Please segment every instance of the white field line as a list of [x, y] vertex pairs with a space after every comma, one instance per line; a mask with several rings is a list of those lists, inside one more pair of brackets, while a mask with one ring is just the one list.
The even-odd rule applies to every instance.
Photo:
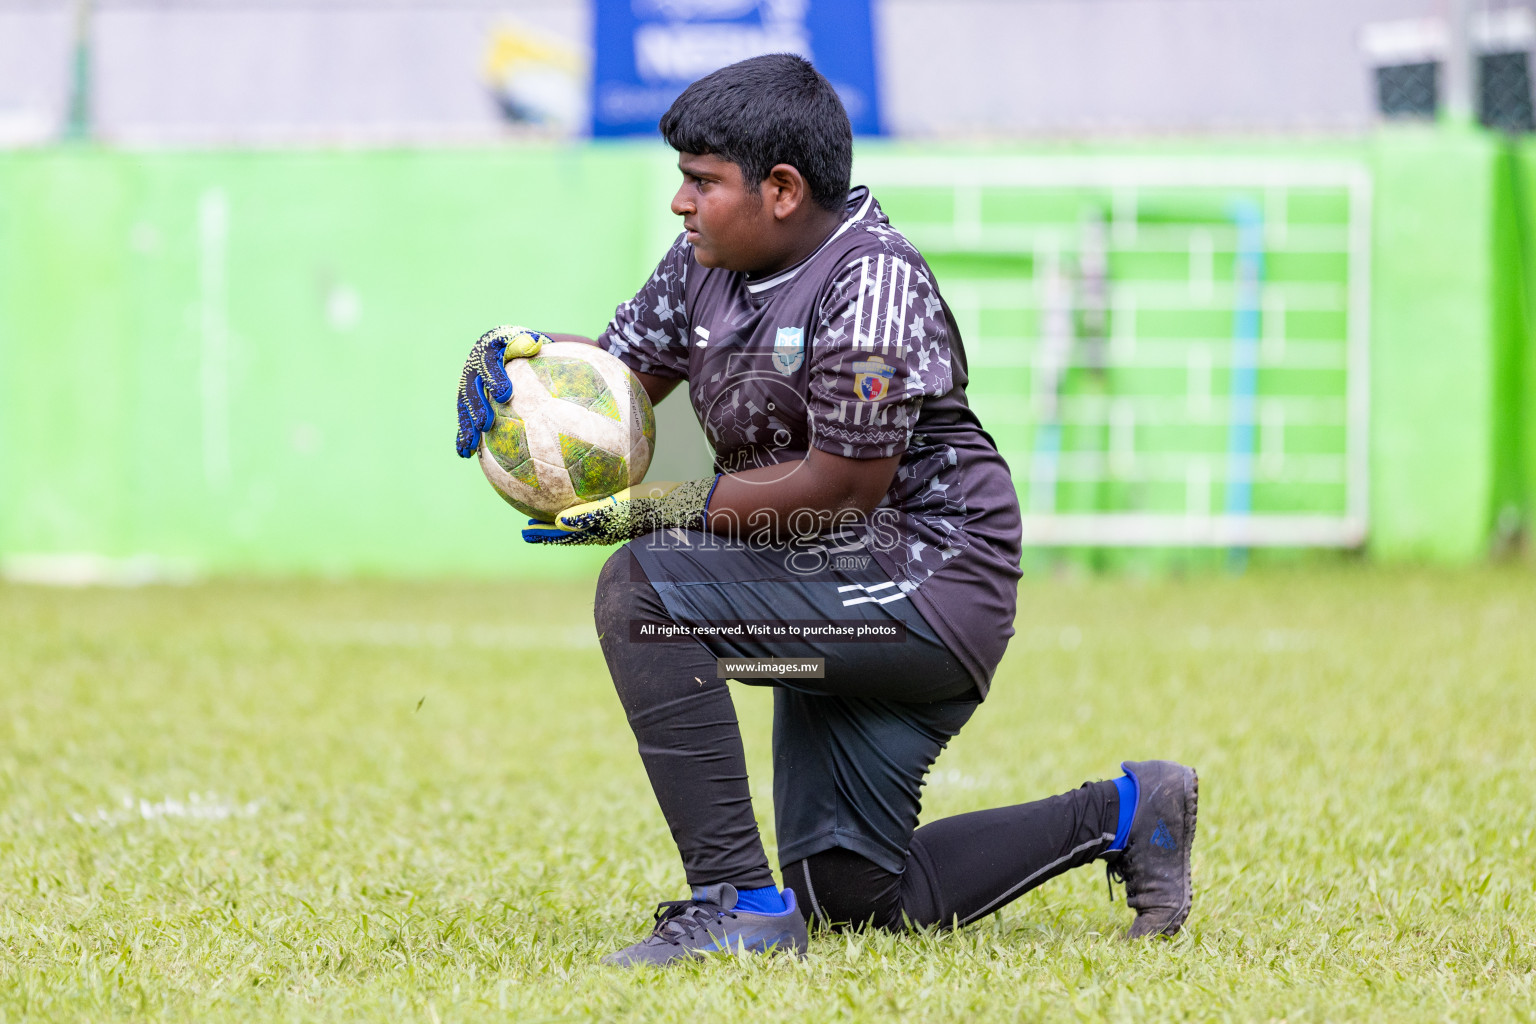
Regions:
[[210, 793], [194, 793], [185, 799], [167, 798], [157, 801], [124, 796], [118, 807], [101, 808], [85, 813], [71, 811], [68, 816], [79, 825], [121, 825], [137, 821], [152, 821], [170, 819], [213, 821], [254, 817], [263, 805], [260, 800], [237, 803]]
[[139, 555], [120, 558], [89, 552], [37, 554], [18, 553], [0, 557], [0, 578], [13, 583], [48, 586], [79, 587], [91, 586], [134, 587], [158, 584], [186, 585], [197, 581], [199, 573], [192, 563], [164, 559], [151, 555]]
[[925, 787], [945, 787], [964, 790], [972, 790], [984, 788], [991, 784], [989, 779], [968, 774], [958, 769], [949, 768], [932, 771], [925, 780]]

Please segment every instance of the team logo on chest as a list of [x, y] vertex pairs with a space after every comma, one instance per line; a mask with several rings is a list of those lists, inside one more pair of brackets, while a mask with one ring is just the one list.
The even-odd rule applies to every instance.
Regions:
[[853, 363], [855, 390], [859, 399], [866, 401], [876, 401], [886, 396], [895, 369], [878, 356], [872, 356], [870, 359]]
[[802, 327], [779, 327], [776, 332], [772, 361], [774, 368], [784, 375], [792, 373], [802, 365], [805, 355], [803, 332]]

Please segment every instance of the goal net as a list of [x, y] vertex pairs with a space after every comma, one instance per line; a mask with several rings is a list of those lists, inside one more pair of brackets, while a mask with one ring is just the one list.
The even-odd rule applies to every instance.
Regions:
[[1363, 165], [1347, 162], [1148, 158], [911, 157], [878, 153], [859, 158], [855, 181], [870, 185], [895, 223], [926, 255], [959, 324], [969, 358], [971, 402], [1012, 467], [1024, 514], [1025, 542], [1034, 545], [1133, 546], [1359, 546], [1367, 530], [1368, 337], [1370, 177]]

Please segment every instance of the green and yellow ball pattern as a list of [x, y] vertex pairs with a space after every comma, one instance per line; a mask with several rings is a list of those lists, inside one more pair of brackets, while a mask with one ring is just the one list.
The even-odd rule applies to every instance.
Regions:
[[478, 460], [489, 481], [508, 503], [529, 516], [547, 520], [568, 507], [607, 496], [643, 480], [656, 444], [654, 411], [637, 378], [615, 357], [595, 347], [576, 343], [549, 343], [536, 357], [514, 360], [506, 365], [515, 390], [510, 402], [495, 404], [495, 423], [483, 436]]

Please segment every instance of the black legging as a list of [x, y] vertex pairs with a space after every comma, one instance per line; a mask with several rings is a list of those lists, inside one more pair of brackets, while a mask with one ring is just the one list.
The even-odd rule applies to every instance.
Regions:
[[[680, 853], [691, 886], [727, 882], [743, 889], [774, 884], [753, 814], [742, 741], [727, 683], [716, 678], [716, 656], [700, 643], [660, 644], [630, 642], [630, 621], [669, 622], [672, 618], [633, 555], [623, 548], [608, 561], [599, 578], [594, 611], [600, 642], [654, 791]], [[1047, 879], [1096, 858], [1111, 845], [1118, 814], [1118, 794], [1113, 782], [1099, 782], [1044, 800], [949, 817], [914, 831], [903, 871], [894, 873], [851, 851], [834, 847], [782, 866], [784, 885], [794, 890], [802, 913], [824, 925], [869, 924], [885, 928], [963, 925], [1001, 907]], [[962, 673], [956, 663], [952, 680], [925, 699], [939, 700], [958, 696]], [[932, 673], [912, 684], [932, 688]], [[898, 692], [889, 699], [912, 699]]]

